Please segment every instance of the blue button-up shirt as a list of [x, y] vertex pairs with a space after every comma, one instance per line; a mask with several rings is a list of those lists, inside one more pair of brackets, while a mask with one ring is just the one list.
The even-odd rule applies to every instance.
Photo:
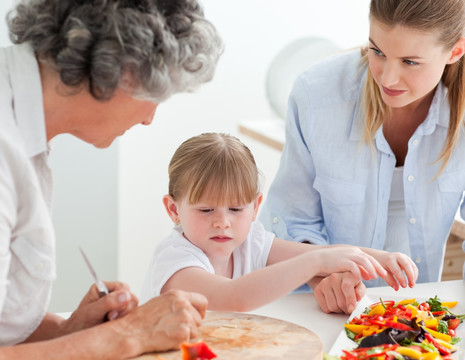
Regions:
[[[340, 54], [313, 66], [297, 79], [290, 97], [286, 130], [286, 140], [277, 174], [271, 186], [260, 217], [265, 226], [281, 238], [298, 241], [308, 241], [318, 244], [351, 244], [379, 249], [387, 247], [386, 231], [390, 191], [396, 159], [380, 128], [374, 136], [374, 148], [362, 140], [364, 124], [362, 116], [361, 96], [368, 68], [361, 65], [360, 49]], [[437, 88], [428, 115], [409, 140], [407, 155], [405, 159], [403, 180], [406, 218], [411, 256], [419, 268], [419, 282], [440, 281], [446, 241], [465, 188], [465, 138], [462, 134], [449, 162], [440, 176], [435, 178], [442, 164], [436, 161], [441, 153], [447, 135], [449, 120], [449, 108], [446, 89], [441, 82]], [[367, 285], [386, 285], [375, 281]], [[462, 205], [461, 212], [463, 218], [464, 209]]]

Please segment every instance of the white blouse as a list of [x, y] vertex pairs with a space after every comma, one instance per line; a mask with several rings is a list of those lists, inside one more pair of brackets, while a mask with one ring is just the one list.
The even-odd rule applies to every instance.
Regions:
[[41, 322], [49, 305], [52, 283], [55, 278], [55, 238], [50, 214], [51, 194], [51, 172], [47, 162], [48, 152], [46, 138], [40, 79], [37, 62], [31, 48], [26, 44], [0, 49], [0, 234], [0, 345], [12, 345], [26, 339], [37, 327]]

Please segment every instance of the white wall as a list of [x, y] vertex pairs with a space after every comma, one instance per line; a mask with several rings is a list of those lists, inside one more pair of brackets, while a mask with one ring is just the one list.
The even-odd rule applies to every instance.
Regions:
[[[54, 222], [57, 230], [57, 249], [59, 278], [55, 286], [51, 311], [72, 310], [92, 280], [75, 250], [77, 241], [84, 241], [88, 254], [103, 279], [115, 277], [130, 284], [133, 290], [138, 294], [155, 242], [170, 232], [171, 224], [160, 200], [167, 190], [167, 167], [171, 156], [179, 144], [187, 138], [206, 131], [227, 132], [238, 136], [250, 147], [265, 178], [264, 190], [265, 194], [278, 166], [280, 153], [237, 132], [237, 121], [253, 118], [275, 117], [266, 99], [264, 79], [271, 59], [288, 43], [302, 36], [319, 36], [327, 38], [343, 49], [366, 43], [368, 29], [367, 12], [369, 0], [235, 0], [202, 0], [206, 14], [217, 27], [225, 41], [225, 51], [220, 61], [214, 80], [193, 94], [177, 94], [159, 107], [154, 122], [150, 127], [139, 126], [131, 130], [108, 150], [97, 150], [68, 136], [58, 137], [55, 151], [61, 154], [51, 154], [54, 163], [56, 193]], [[0, 22], [0, 40], [2, 45], [8, 43], [5, 25]], [[0, 16], [5, 13], [14, 0], [1, 0], [0, 5]], [[86, 197], [78, 196], [76, 191], [81, 191]]]

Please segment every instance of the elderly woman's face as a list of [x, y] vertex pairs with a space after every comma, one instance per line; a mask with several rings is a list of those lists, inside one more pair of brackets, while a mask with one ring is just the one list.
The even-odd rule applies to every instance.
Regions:
[[93, 145], [98, 148], [105, 148], [111, 145], [114, 140], [119, 136], [123, 135], [125, 131], [138, 124], [150, 125], [153, 119], [158, 104], [155, 104], [149, 101], [143, 101], [135, 99], [125, 92], [121, 90], [117, 90], [114, 97], [108, 101], [104, 102], [99, 102], [92, 98], [89, 102], [89, 107], [81, 112], [83, 115], [79, 126], [72, 130], [70, 133], [84, 141]]

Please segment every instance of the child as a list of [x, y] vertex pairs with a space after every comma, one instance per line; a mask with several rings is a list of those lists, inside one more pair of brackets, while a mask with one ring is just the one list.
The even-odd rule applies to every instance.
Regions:
[[[344, 245], [320, 246], [292, 242], [279, 239], [272, 233], [265, 231], [260, 222], [255, 221], [263, 195], [259, 192], [258, 171], [251, 151], [236, 138], [225, 134], [207, 133], [192, 138], [184, 142], [176, 151], [169, 165], [169, 194], [164, 196], [163, 200], [167, 213], [176, 225], [171, 235], [159, 243], [152, 259], [141, 298], [143, 302], [170, 289], [179, 289], [197, 292], [207, 296], [209, 310], [236, 311], [248, 311], [268, 303], [288, 293], [316, 276], [323, 276], [336, 272], [349, 272], [358, 278], [368, 280], [380, 276], [395, 288], [398, 281], [403, 287], [407, 286], [402, 271], [406, 274], [411, 287], [415, 283], [417, 275], [416, 266], [408, 257], [400, 253], [396, 254]], [[381, 264], [387, 264], [388, 260], [398, 266], [390, 266], [389, 273]]]

